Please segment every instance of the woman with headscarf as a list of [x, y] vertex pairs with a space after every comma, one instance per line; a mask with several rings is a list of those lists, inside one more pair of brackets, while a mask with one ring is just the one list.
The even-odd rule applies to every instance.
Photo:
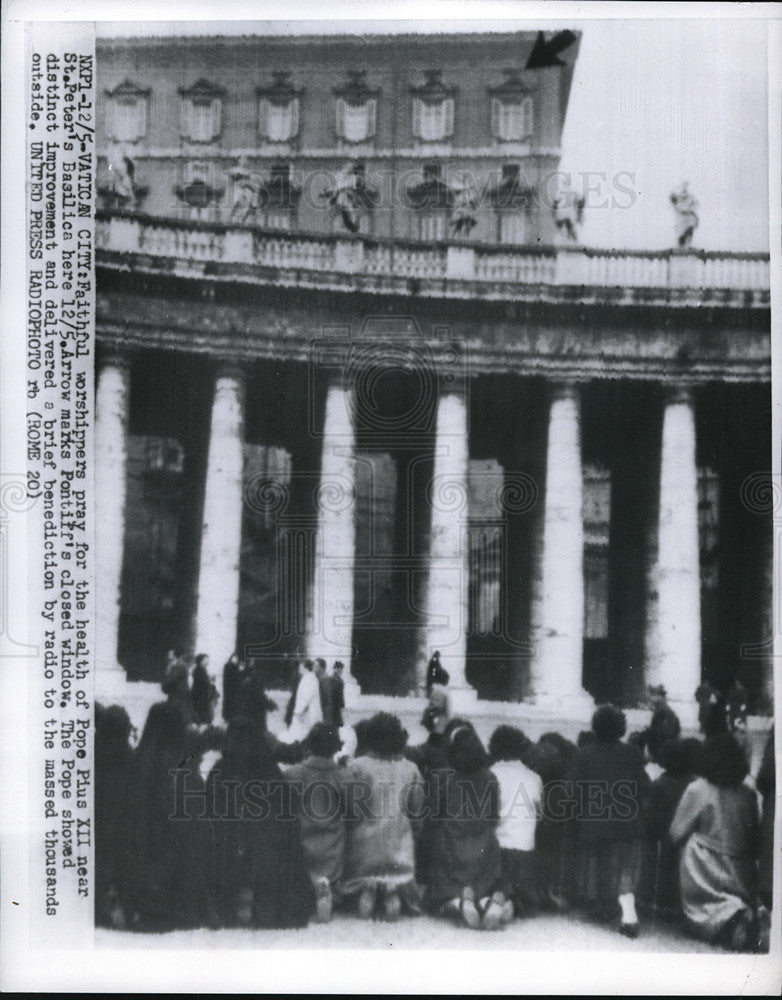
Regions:
[[621, 741], [627, 729], [624, 712], [607, 703], [597, 708], [592, 719], [593, 741], [584, 743], [577, 751], [570, 771], [577, 879], [576, 896], [587, 911], [595, 918], [609, 922], [619, 917], [618, 930], [626, 936], [636, 938], [639, 926], [634, 903], [643, 859], [643, 834], [642, 811], [649, 783], [641, 753], [636, 747]]
[[735, 951], [744, 951], [756, 942], [756, 896], [758, 885], [757, 860], [759, 829], [758, 805], [755, 792], [744, 783], [749, 768], [743, 750], [731, 733], [722, 733], [706, 741], [703, 764], [704, 774], [689, 785], [682, 796], [670, 829], [671, 840], [681, 847], [680, 876], [681, 905], [688, 925], [696, 936], [722, 944]]

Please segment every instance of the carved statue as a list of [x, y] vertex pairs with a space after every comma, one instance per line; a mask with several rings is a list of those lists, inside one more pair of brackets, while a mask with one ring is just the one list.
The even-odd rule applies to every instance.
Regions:
[[237, 166], [227, 171], [228, 176], [233, 180], [233, 191], [230, 221], [244, 223], [255, 213], [258, 204], [257, 195], [257, 187], [253, 181], [246, 156], [242, 155], [239, 159]]
[[459, 236], [468, 236], [477, 223], [475, 215], [475, 196], [468, 183], [466, 177], [462, 177], [460, 184], [452, 186], [454, 198], [450, 221], [449, 225], [453, 234]]
[[582, 224], [585, 201], [584, 196], [577, 197], [573, 191], [560, 191], [555, 198], [552, 206], [555, 225], [558, 233], [564, 234], [565, 238], [572, 242], [578, 242], [578, 227]]
[[682, 248], [689, 247], [695, 230], [699, 223], [699, 217], [697, 213], [699, 206], [698, 202], [689, 191], [688, 182], [685, 181], [671, 193], [670, 198], [678, 217], [676, 223], [676, 234], [678, 246]]
[[359, 232], [361, 211], [374, 204], [377, 194], [375, 190], [367, 185], [363, 163], [348, 161], [335, 178], [335, 183], [321, 193], [320, 197], [328, 203], [340, 217], [346, 229], [352, 233]]
[[121, 147], [115, 146], [109, 151], [108, 162], [108, 170], [111, 176], [114, 201], [124, 210], [132, 211], [136, 209], [137, 201], [135, 182], [135, 166], [132, 160]]

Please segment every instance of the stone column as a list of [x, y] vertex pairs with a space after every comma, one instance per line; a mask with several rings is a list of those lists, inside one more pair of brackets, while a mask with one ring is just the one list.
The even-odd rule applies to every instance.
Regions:
[[701, 627], [696, 439], [694, 403], [689, 389], [677, 389], [668, 393], [663, 414], [658, 527], [657, 534], [657, 558], [652, 570], [652, 596], [647, 625], [647, 655], [646, 684], [664, 684], [670, 703], [688, 722], [697, 715], [694, 693], [701, 680]]
[[469, 450], [466, 401], [459, 393], [445, 392], [440, 395], [437, 408], [435, 452], [431, 490], [431, 522], [425, 607], [425, 636], [420, 648], [424, 665], [436, 650], [440, 651], [441, 662], [448, 673], [453, 713], [478, 698], [466, 680], [466, 662], [469, 586], [468, 485], [467, 481]]
[[243, 494], [244, 377], [239, 370], [222, 368], [216, 376], [212, 406], [205, 489], [198, 588], [195, 653], [207, 653], [210, 659], [210, 670], [217, 678], [218, 688], [222, 683], [222, 666], [236, 647], [238, 615]]
[[356, 508], [355, 485], [355, 444], [351, 392], [334, 382], [328, 389], [325, 410], [320, 478], [317, 490], [317, 528], [314, 571], [307, 631], [307, 656], [313, 659], [321, 656], [329, 665], [339, 659], [345, 664], [344, 678], [347, 698], [358, 693], [358, 686], [351, 674], [354, 591], [355, 525]]
[[121, 601], [121, 581], [125, 528], [127, 444], [126, 440], [128, 417], [130, 372], [127, 359], [113, 354], [102, 361], [98, 374], [96, 402], [95, 459], [95, 504], [97, 557], [96, 562], [96, 647], [98, 672], [113, 671], [124, 681], [124, 674], [117, 658], [118, 635]]
[[577, 385], [556, 386], [550, 403], [542, 538], [540, 588], [534, 633], [534, 648], [530, 679], [530, 699], [536, 704], [583, 714], [591, 709], [591, 700], [582, 687], [584, 604], [582, 499], [583, 493], [580, 433], [580, 395]]

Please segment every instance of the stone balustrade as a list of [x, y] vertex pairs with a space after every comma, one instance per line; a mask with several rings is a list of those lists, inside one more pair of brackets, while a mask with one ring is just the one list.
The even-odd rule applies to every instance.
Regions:
[[[716, 252], [697, 250], [624, 251], [597, 249], [577, 246], [517, 247], [460, 243], [432, 245], [367, 237], [288, 233], [220, 223], [190, 223], [138, 215], [97, 212], [96, 239], [99, 265], [110, 266], [117, 255], [136, 254], [135, 267], [143, 269], [143, 258], [165, 258], [189, 271], [206, 264], [226, 267], [226, 277], [231, 277], [231, 266], [241, 265], [241, 279], [316, 287], [340, 287], [360, 279], [365, 290], [397, 290], [395, 283], [415, 281], [417, 293], [492, 298], [527, 298], [533, 290], [540, 297], [591, 298], [619, 289], [624, 297], [634, 290], [655, 289], [676, 300], [677, 295], [708, 290], [703, 300], [714, 301], [716, 292], [720, 304], [767, 306], [769, 301], [769, 259], [767, 254]], [[634, 293], [648, 301], [650, 293]]]

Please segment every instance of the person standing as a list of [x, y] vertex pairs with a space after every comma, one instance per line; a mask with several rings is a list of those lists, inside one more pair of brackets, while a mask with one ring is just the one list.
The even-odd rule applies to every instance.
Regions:
[[195, 666], [193, 670], [191, 691], [194, 719], [197, 724], [211, 724], [214, 720], [216, 705], [219, 696], [213, 680], [208, 671], [209, 659], [208, 654], [197, 654], [195, 661]]
[[237, 715], [243, 714], [241, 691], [243, 686], [250, 676], [250, 671], [245, 661], [235, 652], [230, 657], [223, 668], [223, 717], [227, 723]]
[[440, 658], [440, 651], [436, 649], [428, 664], [427, 669], [425, 686], [427, 699], [429, 698], [434, 685], [447, 686], [450, 676], [442, 665]]
[[323, 721], [319, 680], [314, 671], [314, 663], [310, 659], [299, 663], [299, 683], [296, 692], [291, 721], [287, 736], [288, 742], [303, 741], [316, 723]]

